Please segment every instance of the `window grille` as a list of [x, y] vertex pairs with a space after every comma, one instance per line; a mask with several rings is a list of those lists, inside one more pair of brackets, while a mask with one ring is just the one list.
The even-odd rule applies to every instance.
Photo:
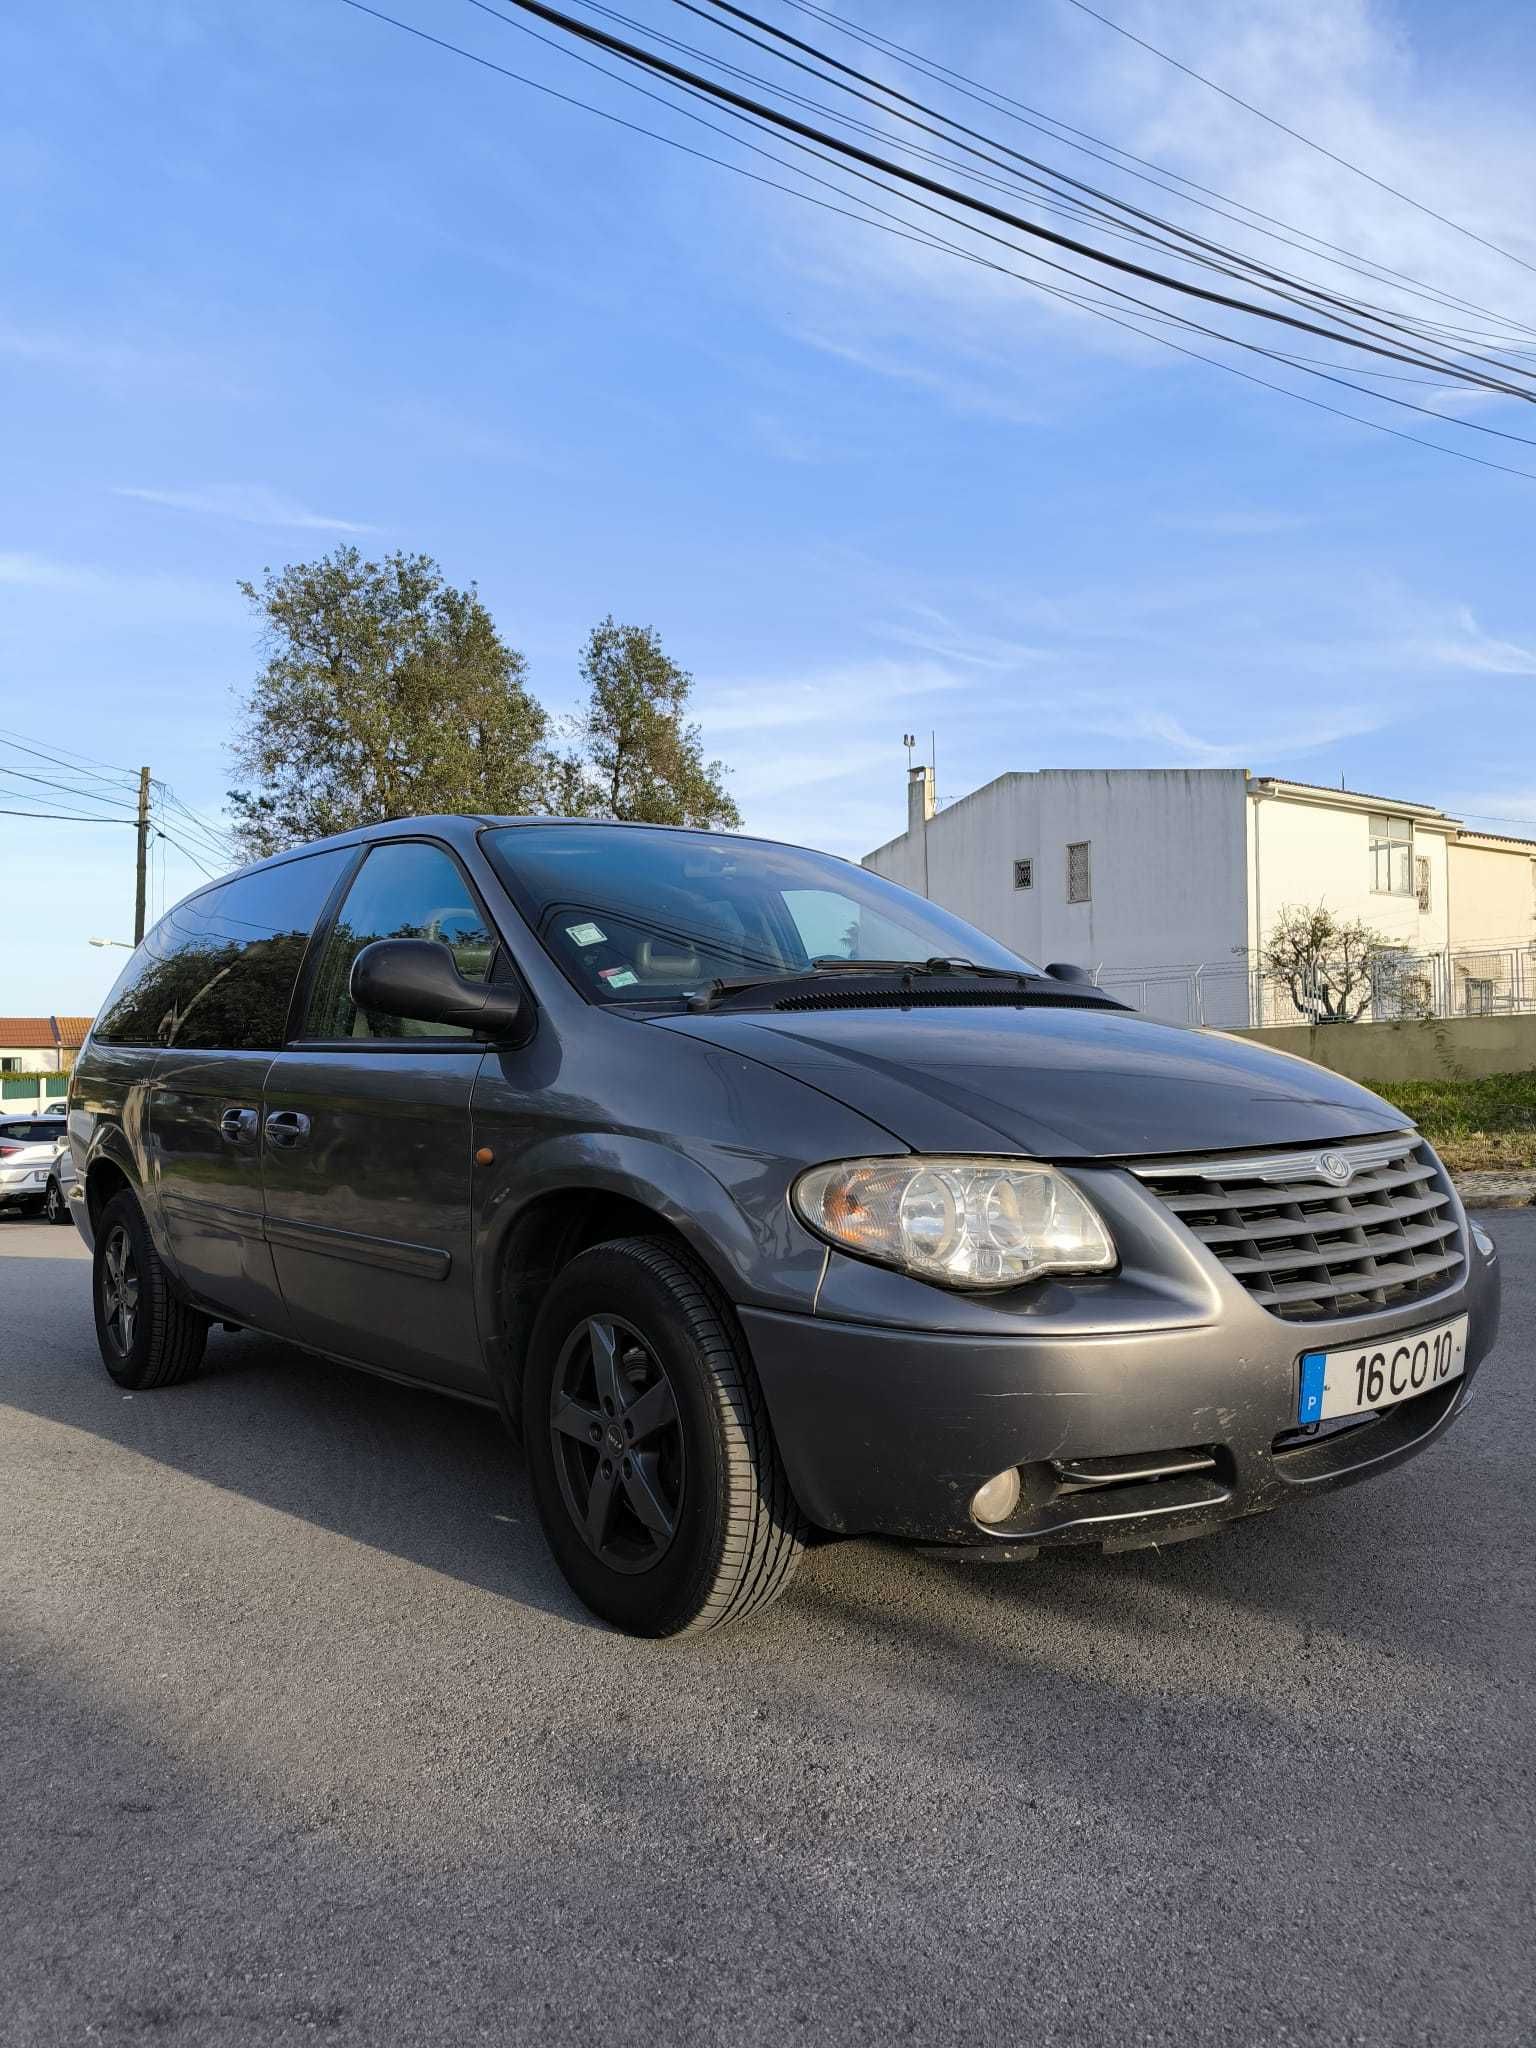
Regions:
[[1019, 889], [1031, 889], [1033, 884], [1032, 859], [1015, 859], [1014, 866], [1014, 888]]
[[1091, 842], [1074, 842], [1067, 845], [1067, 899], [1069, 903], [1085, 903], [1091, 900]]
[[1432, 908], [1431, 866], [1428, 857], [1416, 857], [1415, 864], [1416, 886], [1418, 908], [1421, 913], [1428, 913]]

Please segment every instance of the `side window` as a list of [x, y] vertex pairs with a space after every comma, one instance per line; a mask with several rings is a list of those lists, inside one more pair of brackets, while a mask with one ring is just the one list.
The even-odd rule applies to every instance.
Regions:
[[201, 948], [183, 954], [186, 977], [169, 1043], [187, 1048], [277, 1051], [285, 1041], [289, 1006], [308, 940], [331, 891], [352, 855], [346, 849], [335, 849], [263, 869], [223, 886], [204, 918]]
[[145, 937], [109, 994], [94, 1027], [94, 1036], [103, 1042], [156, 1047], [167, 1043], [184, 995], [194, 993], [207, 977], [198, 972], [197, 957], [206, 954], [209, 942], [207, 921], [221, 891], [217, 886], [179, 903]]
[[322, 907], [350, 855], [343, 848], [289, 862], [207, 890], [175, 907], [147, 936], [107, 999], [94, 1034], [107, 1043], [231, 1050], [277, 1050], [283, 1042], [288, 1006], [305, 946]]
[[441, 848], [421, 842], [402, 841], [374, 846], [351, 885], [323, 954], [307, 1010], [303, 1034], [310, 1038], [419, 1038], [468, 1037], [468, 1029], [359, 1012], [348, 991], [353, 960], [366, 945], [383, 938], [421, 938], [439, 940], [450, 948], [460, 973], [472, 981], [486, 978], [496, 942], [455, 861]]

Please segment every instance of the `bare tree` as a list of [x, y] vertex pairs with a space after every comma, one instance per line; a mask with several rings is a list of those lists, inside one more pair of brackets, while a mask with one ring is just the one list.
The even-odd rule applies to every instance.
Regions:
[[1396, 950], [1386, 936], [1359, 919], [1343, 920], [1322, 905], [1283, 907], [1258, 955], [1262, 972], [1287, 989], [1299, 1014], [1313, 1022], [1356, 1022], [1372, 999], [1374, 962]]

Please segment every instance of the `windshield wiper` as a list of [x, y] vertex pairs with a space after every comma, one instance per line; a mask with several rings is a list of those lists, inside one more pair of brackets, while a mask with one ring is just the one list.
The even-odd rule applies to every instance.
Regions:
[[947, 956], [932, 956], [923, 960], [892, 960], [858, 959], [838, 955], [814, 957], [805, 969], [793, 969], [779, 975], [744, 979], [716, 979], [705, 989], [691, 993], [685, 999], [690, 1012], [712, 1011], [725, 998], [782, 982], [787, 983], [825, 975], [868, 974], [905, 977], [953, 975], [1006, 979], [1021, 983], [1039, 978], [1024, 967], [1016, 970], [980, 966], [964, 959]]

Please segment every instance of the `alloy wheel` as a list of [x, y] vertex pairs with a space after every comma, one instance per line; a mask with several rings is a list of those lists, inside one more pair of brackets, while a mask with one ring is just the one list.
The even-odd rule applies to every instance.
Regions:
[[101, 1283], [103, 1320], [109, 1340], [119, 1357], [127, 1358], [132, 1348], [137, 1326], [140, 1283], [132, 1241], [124, 1225], [113, 1226], [104, 1246]]
[[50, 1180], [46, 1193], [44, 1206], [47, 1219], [50, 1223], [58, 1223], [62, 1207], [61, 1193], [57, 1183]]
[[680, 1520], [685, 1474], [681, 1421], [674, 1390], [661, 1363], [637, 1331], [615, 1316], [590, 1316], [566, 1339], [553, 1377], [549, 1421], [556, 1471], [565, 1506], [589, 1549], [608, 1567], [631, 1575], [651, 1569], [670, 1548]]

